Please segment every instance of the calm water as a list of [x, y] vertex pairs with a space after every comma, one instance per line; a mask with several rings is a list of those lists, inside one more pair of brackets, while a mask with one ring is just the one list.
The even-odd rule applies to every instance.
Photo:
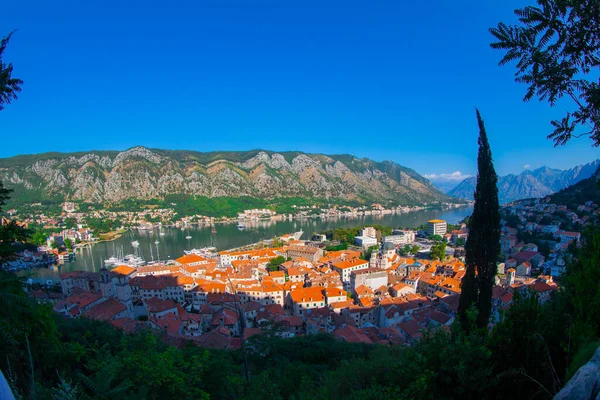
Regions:
[[[145, 260], [158, 259], [166, 260], [180, 257], [184, 250], [206, 247], [213, 245], [220, 250], [233, 248], [257, 242], [287, 233], [304, 230], [304, 239], [309, 238], [313, 232], [322, 232], [326, 230], [341, 227], [352, 227], [364, 225], [377, 224], [394, 227], [416, 227], [431, 219], [437, 218], [446, 220], [450, 223], [456, 223], [472, 213], [472, 207], [463, 207], [450, 210], [426, 210], [397, 215], [367, 216], [361, 218], [319, 219], [309, 219], [273, 222], [269, 221], [259, 221], [252, 223], [246, 223], [246, 229], [238, 230], [235, 224], [216, 224], [217, 234], [212, 236], [210, 227], [191, 227], [183, 231], [178, 228], [161, 228], [165, 235], [161, 236], [158, 229], [154, 229], [152, 233], [148, 231], [129, 231], [116, 241], [99, 243], [78, 251], [76, 261], [48, 268], [31, 270], [34, 280], [59, 279], [60, 273], [75, 270], [95, 271], [100, 268], [102, 261], [110, 257], [118, 250], [130, 255], [134, 250], [130, 242], [136, 240], [140, 242], [139, 250]], [[189, 234], [192, 238], [186, 239]]]

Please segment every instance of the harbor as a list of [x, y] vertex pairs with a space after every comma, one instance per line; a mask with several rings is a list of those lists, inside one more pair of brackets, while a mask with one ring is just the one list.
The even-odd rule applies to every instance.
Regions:
[[[203, 249], [212, 248], [216, 251], [234, 249], [274, 238], [292, 232], [304, 231], [303, 239], [309, 239], [313, 233], [322, 232], [340, 227], [351, 227], [376, 224], [387, 226], [413, 228], [425, 223], [430, 219], [437, 218], [446, 220], [450, 223], [457, 223], [472, 213], [472, 207], [461, 207], [452, 209], [430, 209], [396, 215], [366, 216], [358, 218], [300, 219], [281, 221], [260, 220], [256, 221], [246, 221], [242, 230], [235, 224], [219, 224], [214, 232], [215, 225], [186, 225], [184, 229], [173, 227], [154, 227], [153, 229], [131, 230], [126, 231], [114, 241], [98, 243], [80, 248], [71, 262], [57, 263], [46, 268], [36, 268], [21, 271], [21, 273], [37, 281], [58, 280], [61, 273], [78, 270], [87, 271], [98, 271], [104, 262], [117, 254], [117, 248], [121, 257], [128, 255], [140, 256], [145, 262], [161, 261], [167, 263], [195, 249]], [[136, 247], [131, 243], [138, 242]]]

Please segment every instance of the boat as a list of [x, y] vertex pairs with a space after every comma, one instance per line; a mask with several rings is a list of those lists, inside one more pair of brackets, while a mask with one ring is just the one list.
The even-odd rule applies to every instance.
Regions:
[[117, 257], [113, 255], [109, 258], [104, 260], [104, 264], [107, 265], [114, 265], [118, 264], [121, 260]]
[[157, 240], [153, 243], [158, 244], [161, 242]]
[[141, 257], [134, 254], [129, 254], [124, 257], [122, 261], [123, 261], [123, 265], [125, 265], [135, 267], [140, 266], [145, 264], [145, 260]]
[[237, 226], [238, 229], [241, 230], [245, 229], [245, 225], [241, 223], [240, 222]]
[[164, 232], [160, 232], [159, 234], [160, 236], [164, 236], [166, 234]]
[[139, 241], [135, 240], [131, 242], [131, 245], [134, 247], [139, 247]]
[[185, 238], [188, 240], [190, 240], [192, 237], [193, 236], [187, 235]]
[[214, 226], [212, 226], [211, 231], [212, 234], [216, 234], [217, 232], [216, 227]]
[[197, 249], [185, 250], [182, 252], [186, 255], [193, 254], [204, 257], [213, 257], [216, 253], [216, 247], [203, 247], [205, 248]]

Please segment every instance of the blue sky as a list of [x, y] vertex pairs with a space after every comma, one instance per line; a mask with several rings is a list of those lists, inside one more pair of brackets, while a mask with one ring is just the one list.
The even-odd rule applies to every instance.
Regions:
[[524, 166], [566, 168], [596, 159], [600, 153], [586, 138], [557, 149], [545, 137], [550, 131], [549, 120], [560, 117], [569, 103], [550, 108], [546, 103], [521, 101], [526, 87], [513, 82], [514, 66], [498, 67], [501, 54], [489, 48], [491, 37], [487, 30], [499, 21], [514, 22], [513, 9], [529, 3], [522, 1], [457, 1], [435, 0], [431, 2], [372, 1], [225, 1], [65, 1], [57, 2], [20, 0], [6, 3], [0, 16], [0, 34], [18, 28], [4, 58], [14, 64], [14, 74], [25, 81], [20, 98], [0, 113], [0, 132], [10, 138], [0, 149], [0, 157], [39, 152], [120, 149], [136, 146], [205, 151], [263, 149], [349, 154], [381, 160], [389, 159], [425, 174], [465, 176], [475, 172], [477, 128], [474, 107], [479, 107], [485, 120], [499, 174], [522, 172]]

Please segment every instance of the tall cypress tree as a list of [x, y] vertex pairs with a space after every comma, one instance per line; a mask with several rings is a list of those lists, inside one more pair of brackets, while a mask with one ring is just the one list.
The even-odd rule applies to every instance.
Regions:
[[492, 291], [497, 267], [496, 262], [500, 249], [500, 220], [497, 181], [497, 175], [494, 168], [491, 151], [484, 124], [478, 109], [476, 111], [479, 128], [479, 148], [477, 162], [478, 166], [477, 183], [474, 198], [475, 202], [473, 212], [468, 224], [469, 236], [465, 247], [466, 253], [466, 273], [463, 279], [459, 307], [459, 317], [463, 327], [467, 327], [466, 311], [474, 305], [478, 311], [476, 323], [477, 327], [484, 327], [488, 324], [491, 312]]

